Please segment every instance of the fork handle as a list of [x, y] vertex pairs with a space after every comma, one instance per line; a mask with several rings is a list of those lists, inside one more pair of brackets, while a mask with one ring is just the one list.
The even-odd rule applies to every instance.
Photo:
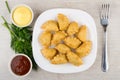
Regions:
[[107, 46], [107, 31], [104, 31], [104, 43], [102, 56], [102, 70], [103, 72], [107, 72], [109, 67], [108, 64], [108, 59]]

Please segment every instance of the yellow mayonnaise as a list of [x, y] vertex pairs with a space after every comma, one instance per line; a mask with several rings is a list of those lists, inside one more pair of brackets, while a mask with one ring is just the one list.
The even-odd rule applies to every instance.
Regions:
[[32, 19], [32, 12], [28, 7], [24, 6], [20, 6], [16, 8], [15, 9], [13, 12], [12, 17], [15, 24], [20, 27], [24, 27], [29, 24], [30, 24], [30, 23]]

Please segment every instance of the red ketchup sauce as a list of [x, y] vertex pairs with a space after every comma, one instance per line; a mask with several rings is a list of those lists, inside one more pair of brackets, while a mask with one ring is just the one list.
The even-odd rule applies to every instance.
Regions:
[[22, 55], [17, 55], [19, 56], [14, 57], [11, 62], [11, 68], [12, 72], [16, 74], [17, 75], [24, 75], [29, 72], [30, 68], [31, 67], [30, 62], [28, 58]]

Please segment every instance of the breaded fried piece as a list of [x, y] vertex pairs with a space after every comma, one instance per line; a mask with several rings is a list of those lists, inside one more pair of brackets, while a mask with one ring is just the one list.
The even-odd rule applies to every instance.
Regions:
[[57, 17], [58, 19], [59, 29], [62, 30], [66, 30], [69, 24], [69, 19], [68, 19], [66, 15], [65, 17], [65, 15], [60, 13], [60, 15], [59, 13]]
[[78, 47], [81, 43], [81, 41], [75, 37], [68, 37], [64, 39], [65, 44], [70, 47], [74, 49]]
[[69, 52], [70, 50], [70, 48], [64, 44], [58, 44], [55, 48], [61, 53], [66, 54], [68, 50]]
[[70, 35], [72, 35], [78, 32], [79, 30], [79, 26], [77, 22], [71, 22], [67, 30], [67, 33]]
[[79, 47], [76, 49], [77, 55], [82, 58], [82, 57], [87, 56], [90, 52], [92, 46], [92, 42], [90, 41], [84, 41], [86, 42], [82, 42], [84, 43]]
[[52, 35], [50, 32], [43, 32], [39, 37], [39, 41], [42, 45], [46, 47], [50, 46], [51, 39]]
[[56, 54], [56, 50], [52, 48], [45, 48], [41, 50], [42, 55], [49, 60], [51, 60]]
[[76, 54], [76, 53], [69, 51], [67, 54], [67, 58], [69, 62], [76, 66], [82, 65], [83, 62], [82, 62], [81, 58], [77, 55]]
[[87, 40], [87, 28], [84, 24], [83, 26], [81, 26], [79, 31], [77, 35], [78, 38], [83, 42]]
[[53, 20], [49, 20], [43, 24], [41, 28], [45, 30], [46, 31], [58, 31], [59, 30], [58, 27], [58, 23], [55, 21]]
[[52, 64], [64, 64], [68, 62], [66, 56], [63, 54], [59, 54], [55, 56], [51, 61]]
[[56, 31], [54, 35], [53, 33], [53, 37], [51, 42], [53, 46], [54, 45], [55, 45], [61, 42], [61, 40], [65, 38], [67, 35], [64, 31], [58, 31], [57, 33]]

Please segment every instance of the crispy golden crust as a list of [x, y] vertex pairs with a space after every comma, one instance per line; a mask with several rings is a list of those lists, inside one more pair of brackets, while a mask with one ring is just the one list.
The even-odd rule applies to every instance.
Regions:
[[68, 50], [69, 52], [70, 50], [70, 48], [64, 44], [58, 44], [55, 48], [61, 53], [66, 54]]
[[50, 20], [46, 22], [42, 25], [42, 29], [44, 29], [46, 31], [58, 31], [59, 30], [58, 27], [58, 23], [57, 22], [53, 20]]
[[69, 24], [69, 19], [63, 14], [58, 14], [58, 19], [59, 29], [62, 30], [66, 30]]
[[77, 37], [83, 42], [87, 40], [87, 28], [84, 24], [82, 27], [81, 25], [79, 32], [77, 33]]
[[45, 48], [41, 50], [43, 56], [49, 60], [51, 60], [56, 54], [56, 50], [51, 48]]
[[78, 47], [81, 43], [81, 41], [75, 37], [68, 37], [64, 39], [65, 44], [70, 47], [74, 49]]
[[53, 44], [51, 45], [56, 45], [61, 42], [61, 40], [65, 38], [67, 35], [64, 31], [58, 31], [57, 33], [56, 31], [54, 35], [53, 33], [53, 37], [51, 42]]
[[76, 56], [76, 53], [69, 51], [67, 54], [67, 58], [69, 62], [76, 66], [82, 65], [83, 63], [81, 59], [77, 54]]
[[86, 42], [82, 42], [84, 43], [79, 47], [76, 49], [77, 55], [82, 58], [83, 57], [87, 56], [90, 52], [92, 46], [92, 42], [90, 41], [84, 41]]
[[67, 32], [69, 35], [73, 35], [79, 31], [79, 27], [77, 22], [71, 22], [67, 30]]
[[64, 54], [60, 54], [60, 53], [54, 57], [51, 61], [52, 64], [64, 64], [68, 62], [66, 56]]
[[42, 45], [46, 47], [50, 46], [51, 38], [52, 38], [52, 34], [49, 32], [43, 32], [39, 37], [39, 41]]
[[84, 25], [80, 27], [79, 27], [78, 23], [74, 21], [70, 23], [69, 19], [63, 14], [58, 14], [57, 19], [59, 20], [57, 21], [53, 20], [49, 20], [44, 23], [41, 27], [42, 28], [44, 32], [40, 35], [39, 36], [39, 42], [42, 44], [43, 48], [41, 50], [41, 54], [53, 64], [64, 64], [69, 62], [70, 63], [76, 66], [79, 66], [83, 64], [82, 60], [80, 59], [83, 57], [89, 54], [91, 49], [92, 44], [91, 41], [87, 41], [87, 27]]

